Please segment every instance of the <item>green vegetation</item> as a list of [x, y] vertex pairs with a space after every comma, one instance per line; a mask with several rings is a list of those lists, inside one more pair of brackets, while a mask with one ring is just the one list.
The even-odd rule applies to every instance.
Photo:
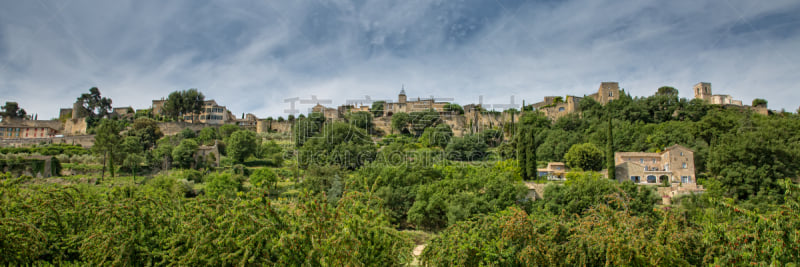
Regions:
[[[190, 90], [177, 91], [171, 92], [163, 105], [162, 110], [166, 116], [175, 119], [184, 119], [184, 115], [197, 114], [203, 112], [205, 96], [196, 89], [188, 89]], [[192, 117], [191, 121], [194, 122], [194, 116], [190, 116]]]
[[[624, 94], [604, 106], [587, 97], [579, 104], [584, 113], [562, 116], [554, 122], [526, 106], [521, 116], [478, 132], [451, 129], [435, 110], [391, 115], [392, 134], [372, 132], [375, 114], [356, 112], [346, 114], [346, 122], [328, 120], [318, 112], [291, 118], [293, 133], [255, 133], [235, 125], [186, 129], [175, 135], [165, 137], [153, 120], [142, 116], [134, 120], [98, 119], [96, 145], [90, 150], [61, 143], [0, 150], [0, 265], [163, 265], [216, 266], [220, 265], [343, 266], [364, 265], [395, 266], [417, 262], [433, 266], [646, 265], [783, 265], [800, 262], [800, 189], [796, 183], [800, 172], [800, 116], [786, 113], [761, 115], [745, 109], [708, 105], [702, 101], [681, 99], [668, 88], [651, 97], [632, 98]], [[676, 195], [662, 193], [668, 188], [616, 182], [613, 154], [622, 151], [659, 152], [677, 143], [694, 151], [696, 181], [707, 190], [701, 195]], [[573, 168], [565, 181], [549, 182], [539, 178], [537, 169], [552, 161], [563, 161]], [[46, 169], [43, 162], [49, 156], [56, 178], [31, 178]], [[428, 245], [418, 259], [411, 255], [412, 245]], [[597, 171], [609, 167], [609, 180]]]
[[17, 102], [6, 102], [4, 106], [0, 107], [3, 110], [0, 113], [0, 117], [3, 121], [7, 121], [15, 119], [22, 119], [26, 117], [28, 113], [24, 109], [20, 108]]

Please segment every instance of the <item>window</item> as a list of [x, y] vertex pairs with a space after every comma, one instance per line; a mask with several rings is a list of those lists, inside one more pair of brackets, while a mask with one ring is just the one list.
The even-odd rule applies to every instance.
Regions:
[[640, 176], [630, 176], [631, 181], [635, 183], [640, 183]]
[[557, 110], [560, 112], [566, 111], [565, 110], [565, 108], [563, 107], [561, 107]]
[[684, 156], [684, 152], [680, 152], [680, 156]]
[[640, 158], [640, 164], [643, 164], [644, 163], [644, 159], [642, 158]]
[[653, 164], [657, 163], [656, 162], [656, 159], [652, 159]]
[[690, 183], [691, 177], [689, 176], [681, 176], [681, 182], [684, 183]]
[[608, 95], [609, 97], [613, 97], [613, 92], [609, 92]]
[[687, 163], [683, 163], [682, 166], [682, 168], [686, 169], [687, 167]]
[[656, 183], [656, 176], [652, 175], [648, 175], [650, 176], [647, 176], [647, 182], [650, 183]]

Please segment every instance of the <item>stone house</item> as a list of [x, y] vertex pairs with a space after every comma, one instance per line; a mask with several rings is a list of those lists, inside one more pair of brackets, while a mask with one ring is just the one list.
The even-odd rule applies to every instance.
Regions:
[[58, 134], [58, 131], [52, 127], [40, 125], [34, 125], [34, 126], [19, 124], [0, 124], [0, 139], [18, 139], [41, 138], [51, 138]]
[[619, 99], [620, 95], [620, 91], [618, 82], [601, 82], [597, 92], [588, 96], [582, 97], [567, 95], [565, 99], [559, 96], [546, 96], [542, 102], [535, 103], [530, 106], [541, 112], [547, 117], [554, 121], [559, 118], [571, 113], [580, 111], [580, 103], [583, 98], [587, 97], [591, 98], [604, 105], [608, 103], [609, 101]]
[[662, 152], [658, 153], [636, 152], [615, 152], [616, 177], [619, 182], [629, 180], [635, 183], [646, 184], [676, 183], [685, 184], [692, 184], [696, 183], [695, 169], [693, 151], [685, 147], [678, 145], [674, 145], [667, 148]]
[[566, 180], [566, 174], [569, 170], [564, 163], [560, 162], [549, 162], [546, 168], [537, 169], [538, 177], [545, 177], [549, 180]]

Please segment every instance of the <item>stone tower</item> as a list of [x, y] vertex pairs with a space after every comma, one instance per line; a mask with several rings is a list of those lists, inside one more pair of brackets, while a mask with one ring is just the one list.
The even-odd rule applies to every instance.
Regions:
[[695, 98], [700, 99], [702, 99], [710, 102], [712, 97], [711, 84], [706, 82], [701, 82], [694, 85], [693, 89]]
[[602, 82], [598, 90], [598, 96], [596, 100], [602, 104], [607, 104], [609, 101], [619, 99], [620, 92], [618, 82]]
[[403, 104], [405, 104], [407, 100], [407, 98], [406, 94], [404, 90], [404, 85], [398, 97], [398, 103]]

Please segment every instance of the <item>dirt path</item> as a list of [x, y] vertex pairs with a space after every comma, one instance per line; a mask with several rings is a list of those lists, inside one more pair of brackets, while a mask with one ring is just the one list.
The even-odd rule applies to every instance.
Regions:
[[419, 258], [421, 254], [426, 246], [426, 244], [421, 244], [423, 245], [418, 245], [413, 249], [412, 254], [414, 258], [410, 266], [420, 266]]

